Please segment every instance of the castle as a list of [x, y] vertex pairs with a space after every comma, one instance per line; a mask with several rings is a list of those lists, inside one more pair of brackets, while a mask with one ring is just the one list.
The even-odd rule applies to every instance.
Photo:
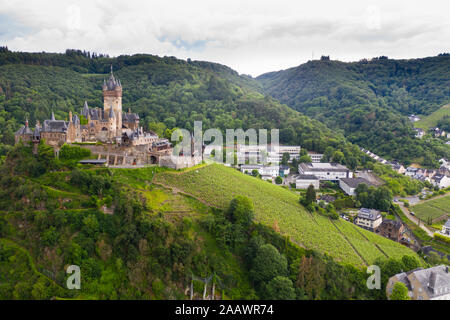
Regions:
[[29, 127], [28, 121], [16, 132], [15, 137], [16, 144], [19, 140], [26, 141], [34, 141], [44, 139], [48, 145], [55, 147], [61, 147], [64, 143], [85, 142], [98, 142], [122, 145], [147, 145], [156, 142], [167, 142], [165, 146], [169, 147], [168, 142], [161, 139], [154, 133], [150, 132], [144, 132], [142, 127], [139, 126], [139, 116], [129, 110], [128, 113], [122, 112], [122, 86], [120, 80], [115, 78], [112, 68], [108, 79], [103, 81], [103, 109], [95, 108], [90, 108], [86, 101], [80, 113], [80, 117], [69, 112], [68, 121], [62, 120], [56, 120], [53, 112], [50, 120], [45, 120], [42, 125], [37, 121], [34, 131]]
[[103, 94], [103, 109], [97, 108], [90, 108], [86, 101], [81, 109], [80, 116], [69, 111], [68, 121], [62, 120], [56, 120], [53, 111], [50, 119], [45, 121], [41, 124], [37, 121], [35, 128], [31, 130], [27, 119], [24, 125], [15, 134], [15, 142], [32, 142], [36, 145], [41, 139], [54, 148], [57, 155], [61, 146], [65, 144], [78, 143], [84, 143], [83, 147], [87, 148], [100, 159], [106, 159], [109, 165], [136, 165], [157, 164], [178, 169], [195, 165], [202, 161], [202, 157], [193, 152], [187, 156], [178, 156], [172, 155], [173, 148], [167, 139], [160, 138], [154, 132], [145, 132], [139, 122], [140, 118], [137, 113], [122, 112], [122, 86], [120, 80], [115, 77], [112, 68], [109, 78], [104, 80], [102, 88]]

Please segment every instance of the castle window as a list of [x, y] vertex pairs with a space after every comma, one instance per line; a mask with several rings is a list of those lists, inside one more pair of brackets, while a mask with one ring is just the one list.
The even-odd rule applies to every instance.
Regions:
[[102, 131], [108, 131], [108, 130], [105, 126], [104, 128], [103, 126]]

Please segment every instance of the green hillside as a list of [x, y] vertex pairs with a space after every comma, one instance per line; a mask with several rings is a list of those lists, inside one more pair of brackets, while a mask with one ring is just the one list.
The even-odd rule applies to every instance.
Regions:
[[337, 160], [353, 168], [365, 161], [357, 146], [351, 144], [340, 134], [328, 128], [323, 124], [287, 107], [274, 99], [261, 93], [260, 84], [248, 77], [240, 76], [234, 71], [226, 66], [206, 62], [181, 60], [171, 57], [162, 58], [150, 55], [121, 56], [116, 58], [96, 57], [88, 56], [80, 52], [69, 52], [65, 54], [34, 54], [10, 52], [0, 52], [0, 155], [5, 155], [14, 142], [14, 133], [24, 122], [27, 115], [32, 127], [39, 120], [49, 119], [53, 110], [57, 119], [66, 119], [69, 111], [79, 112], [85, 101], [92, 107], [103, 107], [101, 86], [112, 65], [123, 86], [123, 107], [125, 112], [129, 108], [140, 115], [140, 123], [147, 129], [153, 130], [161, 136], [170, 136], [171, 130], [176, 127], [192, 130], [194, 121], [203, 121], [203, 129], [216, 128], [222, 130], [239, 128], [248, 129], [280, 129], [280, 143], [300, 145], [309, 150], [325, 153], [330, 156], [338, 150], [345, 155]]
[[[311, 216], [297, 202], [297, 196], [289, 191], [218, 165], [204, 165], [180, 171], [156, 167], [136, 169], [112, 169], [75, 165], [73, 161], [54, 159], [51, 148], [41, 143], [35, 156], [30, 146], [17, 144], [0, 167], [0, 299], [189, 299], [189, 288], [193, 279], [194, 299], [200, 298], [205, 287], [201, 279], [209, 278], [208, 295], [214, 282], [216, 299], [385, 299], [384, 290], [367, 290], [365, 264], [374, 262], [383, 269], [383, 287], [390, 275], [419, 266], [423, 263], [413, 252], [390, 241], [371, 234], [343, 221], [331, 221], [321, 216]], [[66, 267], [73, 264], [80, 266], [82, 274], [81, 290], [66, 290]], [[280, 282], [285, 290], [277, 293]], [[69, 154], [76, 155], [76, 147]]]
[[427, 166], [435, 166], [437, 158], [450, 156], [450, 148], [441, 141], [424, 141], [414, 138], [413, 124], [405, 117], [411, 114], [430, 114], [450, 101], [450, 55], [439, 56], [421, 59], [395, 60], [384, 57], [347, 63], [325, 59], [318, 61], [310, 61], [297, 67], [261, 75], [257, 79], [262, 85], [267, 93], [294, 109], [322, 122], [344, 134], [348, 140], [389, 159], [396, 159], [407, 164], [417, 162]]
[[423, 116], [420, 120], [414, 123], [415, 128], [421, 128], [425, 130], [427, 130], [431, 127], [435, 127], [438, 125], [439, 121], [445, 118], [446, 117], [450, 117], [450, 104], [448, 104], [443, 106], [427, 116]]
[[429, 218], [430, 219], [434, 220], [443, 216], [450, 214], [450, 195], [445, 195], [447, 196], [440, 197], [433, 199], [421, 202], [420, 204], [414, 205], [411, 209], [415, 214], [415, 215], [427, 223]]
[[289, 236], [291, 240], [301, 246], [328, 254], [339, 261], [359, 265], [366, 265], [372, 263], [376, 259], [389, 257], [396, 258], [406, 255], [416, 256], [414, 252], [399, 244], [371, 233], [344, 221], [333, 222], [328, 218], [318, 215], [310, 215], [298, 202], [298, 195], [283, 188], [243, 174], [238, 171], [219, 165], [215, 164], [181, 173], [166, 172], [157, 174], [154, 181], [159, 184], [179, 190], [220, 208], [225, 208], [231, 199], [238, 195], [244, 195], [253, 200], [256, 220], [268, 226], [272, 226], [276, 223], [279, 227], [281, 234]]

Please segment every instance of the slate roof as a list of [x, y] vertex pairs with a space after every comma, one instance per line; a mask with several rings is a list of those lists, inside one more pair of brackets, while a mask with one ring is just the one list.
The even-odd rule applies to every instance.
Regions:
[[340, 180], [351, 188], [355, 188], [360, 184], [365, 184], [368, 186], [372, 186], [372, 183], [365, 179], [360, 177], [356, 177], [358, 178], [343, 178]]
[[366, 219], [374, 221], [380, 218], [381, 216], [380, 212], [376, 210], [373, 209], [361, 208], [357, 216], [359, 218]]
[[66, 132], [67, 130], [67, 122], [63, 120], [45, 120], [43, 124], [42, 132]]

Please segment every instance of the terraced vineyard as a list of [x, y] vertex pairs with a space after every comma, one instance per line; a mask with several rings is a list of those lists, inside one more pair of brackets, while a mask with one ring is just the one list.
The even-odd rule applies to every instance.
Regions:
[[425, 221], [427, 221], [430, 216], [433, 220], [440, 217], [444, 215], [448, 215], [450, 212], [450, 194], [439, 198], [426, 201], [422, 203], [416, 205], [412, 207], [412, 211], [414, 212], [416, 216]]
[[[320, 251], [334, 257], [338, 261], [349, 263], [360, 266], [372, 263], [377, 257], [386, 257], [385, 253], [390, 257], [400, 257], [404, 255], [416, 255], [413, 251], [397, 243], [357, 227], [345, 221], [336, 221], [336, 226], [327, 218], [316, 214], [312, 215], [305, 210], [298, 202], [298, 196], [290, 191], [250, 176], [245, 175], [236, 170], [220, 165], [215, 164], [184, 172], [161, 172], [156, 174], [154, 182], [191, 195], [211, 205], [221, 208], [226, 208], [234, 196], [244, 195], [253, 200], [256, 220], [268, 226], [273, 226], [276, 221], [282, 234], [290, 237], [293, 241], [302, 246]], [[142, 177], [136, 179], [147, 179], [144, 175]]]

